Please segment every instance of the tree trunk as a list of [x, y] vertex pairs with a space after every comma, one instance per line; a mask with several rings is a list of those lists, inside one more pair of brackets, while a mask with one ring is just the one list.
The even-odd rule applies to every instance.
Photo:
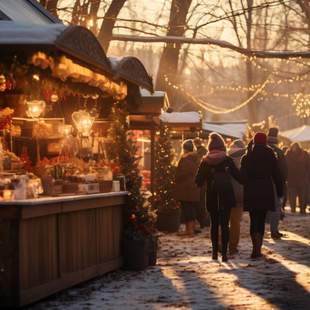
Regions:
[[[251, 50], [252, 48], [252, 27], [253, 19], [252, 14], [253, 0], [247, 0], [247, 4], [246, 25], [246, 39], [247, 49]], [[246, 64], [246, 76], [248, 91], [248, 97], [252, 96], [252, 91], [248, 88], [254, 83], [253, 68], [251, 62], [248, 58]], [[254, 98], [248, 105], [248, 109], [249, 123], [253, 123], [257, 122], [257, 105]]]
[[57, 17], [58, 17], [57, 10], [58, 0], [40, 0], [40, 4], [44, 7], [51, 13]]
[[93, 23], [93, 24], [90, 28], [91, 31], [96, 34], [98, 29], [97, 28], [97, 22], [98, 12], [100, 5], [100, 1], [92, 1], [90, 4], [90, 16]]
[[[164, 77], [165, 73], [173, 83], [177, 83], [177, 71], [181, 47], [181, 43], [167, 43], [165, 46], [160, 60], [156, 83], [156, 88], [162, 90], [166, 90], [166, 85]], [[172, 0], [169, 20], [167, 36], [184, 36], [186, 29], [186, 19], [192, 0]]]
[[107, 53], [109, 46], [112, 36], [114, 26], [116, 22], [116, 19], [120, 12], [126, 1], [127, 0], [113, 0], [110, 5], [104, 16], [102, 24], [98, 35], [98, 39], [101, 44], [103, 48]]
[[310, 49], [310, 4], [309, 0], [297, 0], [298, 3], [302, 10], [305, 15], [305, 19], [309, 32], [308, 30], [309, 34], [308, 45]]

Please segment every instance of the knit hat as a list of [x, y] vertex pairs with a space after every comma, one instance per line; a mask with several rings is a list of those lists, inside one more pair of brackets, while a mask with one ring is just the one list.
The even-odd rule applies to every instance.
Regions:
[[257, 144], [262, 145], [266, 145], [267, 143], [267, 137], [265, 133], [259, 132], [255, 134], [254, 139], [254, 144], [257, 145]]
[[268, 135], [267, 140], [268, 144], [278, 144], [278, 137], [277, 139], [278, 135], [279, 129], [275, 127], [271, 127], [268, 132]]
[[190, 139], [186, 140], [185, 140], [182, 145], [184, 151], [191, 152], [195, 151], [194, 150], [194, 145], [192, 140]]
[[242, 140], [238, 139], [236, 140], [234, 140], [230, 145], [229, 151], [229, 155], [231, 155], [237, 152], [241, 151], [245, 151], [246, 145], [245, 147], [245, 143]]
[[215, 132], [212, 132], [209, 136], [208, 151], [217, 150], [226, 151], [225, 141], [224, 140], [221, 135]]
[[268, 137], [273, 137], [277, 138], [279, 130], [277, 127], [271, 127], [268, 132]]

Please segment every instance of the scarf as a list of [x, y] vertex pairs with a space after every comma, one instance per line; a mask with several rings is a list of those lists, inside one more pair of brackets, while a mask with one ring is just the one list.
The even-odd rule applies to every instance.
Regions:
[[209, 162], [212, 163], [216, 163], [220, 162], [226, 158], [226, 151], [220, 150], [219, 150], [213, 149], [215, 150], [208, 151], [208, 152], [204, 159]]

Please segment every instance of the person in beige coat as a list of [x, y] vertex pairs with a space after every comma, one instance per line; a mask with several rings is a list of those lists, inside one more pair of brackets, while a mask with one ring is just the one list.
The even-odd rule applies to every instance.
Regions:
[[175, 199], [180, 202], [181, 206], [182, 214], [182, 218], [185, 224], [186, 228], [185, 235], [190, 236], [194, 236], [194, 231], [196, 216], [196, 211], [200, 201], [200, 190], [195, 182], [196, 173], [198, 169], [200, 163], [200, 159], [196, 152], [194, 152], [194, 145], [192, 140], [186, 140], [183, 144], [183, 154], [178, 164], [176, 171], [175, 185], [174, 194]]
[[[230, 220], [230, 232], [229, 247], [229, 251], [230, 255], [234, 255], [234, 254], [238, 253], [238, 247], [240, 236], [240, 226], [242, 218], [243, 208], [243, 186], [232, 178], [232, 183], [235, 195], [236, 201], [236, 207], [231, 209]], [[245, 155], [246, 147], [242, 140], [234, 140], [230, 146], [228, 153], [233, 160], [237, 168], [240, 169], [240, 164], [242, 156]]]

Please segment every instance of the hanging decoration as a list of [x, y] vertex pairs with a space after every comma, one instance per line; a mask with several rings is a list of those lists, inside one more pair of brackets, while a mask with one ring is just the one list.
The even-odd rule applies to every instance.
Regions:
[[46, 104], [45, 101], [41, 100], [32, 100], [30, 101], [26, 101], [27, 109], [26, 113], [28, 117], [30, 117], [34, 119], [39, 118], [44, 111], [45, 109]]
[[90, 136], [92, 127], [95, 120], [95, 118], [90, 115], [89, 112], [88, 112], [84, 110], [80, 110], [72, 113], [72, 119], [77, 130], [82, 136], [82, 137], [86, 137]]
[[58, 78], [64, 82], [70, 79], [75, 82], [80, 83], [85, 83], [92, 87], [96, 87], [112, 96], [117, 100], [123, 100], [127, 95], [127, 85], [122, 81], [118, 83], [110, 79], [104, 75], [96, 73], [93, 71], [74, 62], [70, 59], [65, 56], [61, 56], [57, 61], [52, 58], [41, 52], [36, 52], [31, 58], [30, 63], [35, 66], [44, 69], [50, 68], [54, 77]]
[[6, 85], [7, 87], [6, 83], [6, 79], [4, 75], [0, 75], [0, 92], [4, 92], [6, 89]]
[[12, 118], [12, 116], [14, 112], [14, 110], [7, 107], [1, 110], [0, 111], [0, 130], [10, 130]]
[[306, 94], [300, 93], [295, 95], [293, 101], [293, 105], [295, 108], [296, 114], [299, 118], [304, 119], [309, 118], [310, 116], [310, 94]]

